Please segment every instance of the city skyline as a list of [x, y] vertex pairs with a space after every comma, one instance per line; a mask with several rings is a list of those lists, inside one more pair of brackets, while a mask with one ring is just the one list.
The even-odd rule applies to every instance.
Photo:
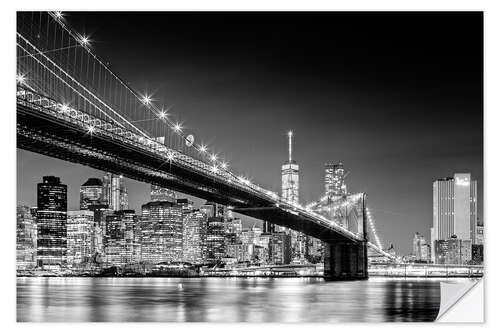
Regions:
[[[293, 15], [283, 15], [273, 18], [277, 25], [264, 18], [261, 26], [249, 28], [250, 14], [238, 15], [201, 33], [193, 21], [205, 22], [210, 15], [154, 14], [168, 16], [160, 37], [154, 27], [156, 20], [148, 20], [147, 14], [135, 16], [135, 20], [151, 21], [146, 30], [133, 31], [121, 20], [109, 18], [126, 14], [100, 13], [87, 14], [65, 13], [67, 20], [80, 30], [91, 33], [94, 48], [138, 89], [155, 92], [154, 98], [174, 105], [171, 112], [200, 138], [228, 157], [230, 165], [268, 188], [279, 192], [279, 169], [286, 157], [286, 132], [291, 128], [295, 132], [294, 157], [301, 168], [300, 200], [303, 204], [318, 199], [323, 191], [324, 164], [342, 162], [349, 173], [347, 184], [350, 192], [366, 192], [384, 244], [392, 243], [403, 252], [409, 253], [412, 234], [418, 230], [429, 239], [428, 230], [432, 223], [432, 183], [435, 179], [459, 172], [470, 172], [478, 181], [478, 215], [482, 221], [482, 48], [481, 14], [470, 14], [465, 25], [460, 14], [447, 14], [435, 20], [429, 13], [425, 28], [416, 28], [419, 19], [411, 15], [377, 17], [378, 26], [373, 26], [374, 17], [367, 14], [322, 14], [316, 17], [318, 25], [311, 23], [312, 14], [301, 18], [301, 30], [293, 29]], [[58, 173], [65, 183], [71, 186], [89, 177], [89, 169], [18, 150], [18, 201], [29, 200], [32, 186], [24, 182], [57, 172], [40, 173], [32, 168], [57, 171], [71, 166], [68, 175], [82, 174], [82, 178], [74, 181]], [[127, 180], [130, 201], [135, 209], [148, 191], [149, 185]], [[181, 24], [192, 45], [175, 39], [176, 24]], [[125, 60], [117, 56], [129, 45], [137, 45], [141, 52], [131, 51]], [[295, 37], [304, 51], [287, 53]], [[147, 43], [159, 36], [166, 45], [153, 48]], [[246, 43], [259, 45], [247, 56], [242, 56]], [[230, 37], [237, 19], [243, 23], [232, 33], [241, 35], [241, 41]], [[363, 37], [366, 26], [371, 26], [367, 37]], [[329, 34], [341, 29], [343, 36]], [[111, 37], [124, 31], [116, 41]], [[392, 24], [398, 24], [399, 29], [389, 29]], [[276, 32], [268, 37], [263, 34], [269, 31]], [[74, 201], [70, 194], [69, 203], [72, 208]], [[278, 42], [274, 37], [277, 33], [282, 39]], [[356, 40], [359, 45], [353, 45], [349, 40]], [[191, 56], [180, 57], [181, 52]], [[265, 122], [261, 127], [256, 121]]]

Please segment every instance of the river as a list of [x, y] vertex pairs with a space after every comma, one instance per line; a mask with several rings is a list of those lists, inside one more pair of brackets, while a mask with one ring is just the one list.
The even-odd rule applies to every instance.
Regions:
[[23, 322], [29, 321], [68, 322], [122, 322], [126, 321], [139, 322], [358, 322], [433, 321], [439, 312], [440, 296], [440, 279], [371, 278], [363, 281], [327, 282], [320, 278], [138, 278], [17, 277], [17, 320]]

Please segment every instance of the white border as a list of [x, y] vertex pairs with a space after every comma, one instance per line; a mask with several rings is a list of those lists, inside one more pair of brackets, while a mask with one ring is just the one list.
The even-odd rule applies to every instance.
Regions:
[[[91, 11], [106, 10], [358, 10], [370, 11], [395, 10], [458, 10], [485, 10], [485, 174], [484, 215], [487, 245], [500, 235], [498, 214], [495, 214], [500, 186], [497, 174], [500, 170], [497, 142], [500, 142], [499, 101], [500, 89], [499, 74], [500, 16], [499, 1], [422, 0], [416, 1], [377, 0], [373, 1], [317, 1], [313, 0], [301, 1], [292, 0], [286, 1], [263, 0], [245, 1], [214, 0], [182, 1], [137, 1], [123, 0], [115, 3], [98, 0], [90, 0], [74, 2], [58, 0], [37, 1], [33, 0], [15, 1], [4, 0], [1, 5], [0, 34], [3, 48], [0, 54], [2, 69], [0, 79], [3, 105], [0, 135], [2, 150], [2, 185], [0, 190], [2, 209], [1, 249], [2, 267], [1, 281], [2, 291], [2, 302], [0, 311], [4, 333], [11, 330], [45, 332], [67, 331], [69, 329], [78, 331], [118, 329], [125, 332], [134, 332], [144, 329], [144, 325], [153, 326], [145, 329], [213, 331], [250, 332], [257, 330], [347, 330], [364, 330], [386, 332], [393, 329], [409, 332], [433, 329], [448, 329], [458, 332], [490, 328], [498, 315], [498, 310], [488, 311], [496, 306], [491, 303], [485, 307], [487, 325], [417, 324], [337, 324], [333, 327], [329, 325], [256, 325], [163, 324], [161, 328], [156, 324], [82, 324], [74, 325], [70, 328], [65, 324], [15, 324], [16, 305], [14, 268], [15, 264], [15, 225], [14, 221], [16, 198], [16, 180], [14, 176], [16, 171], [15, 124], [14, 80], [15, 74], [15, 10], [87, 10]], [[497, 281], [498, 259], [492, 248], [487, 246], [486, 253], [487, 280]], [[486, 283], [485, 288], [489, 300], [493, 303], [499, 290], [498, 283]]]

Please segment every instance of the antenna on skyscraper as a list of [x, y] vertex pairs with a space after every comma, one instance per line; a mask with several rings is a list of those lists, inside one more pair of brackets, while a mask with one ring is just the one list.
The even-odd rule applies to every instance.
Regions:
[[288, 133], [288, 140], [289, 148], [288, 146], [289, 154], [289, 162], [292, 162], [292, 140], [293, 132], [290, 130]]

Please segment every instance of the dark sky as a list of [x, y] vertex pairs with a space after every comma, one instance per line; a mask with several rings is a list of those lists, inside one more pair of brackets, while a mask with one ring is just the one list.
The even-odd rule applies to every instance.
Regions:
[[[429, 229], [432, 224], [432, 181], [459, 172], [470, 172], [479, 184], [479, 216], [482, 221], [483, 158], [483, 13], [131, 13], [65, 13], [65, 18], [76, 30], [90, 35], [94, 51], [137, 90], [152, 92], [160, 104], [174, 105], [172, 111], [190, 132], [226, 158], [234, 169], [273, 190], [280, 191], [280, 165], [287, 159], [286, 132], [291, 128], [295, 133], [294, 158], [300, 165], [300, 194], [302, 204], [315, 200], [323, 194], [323, 167], [326, 162], [342, 162], [350, 172], [347, 179], [348, 191], [366, 192], [383, 242], [392, 243], [404, 254], [409, 252], [414, 231], [422, 233], [429, 239]], [[18, 202], [35, 204], [35, 185], [44, 174], [55, 174], [70, 186], [70, 209], [78, 206], [78, 187], [90, 176], [103, 174], [98, 171], [18, 150]], [[133, 209], [147, 200], [147, 185], [127, 180]]]

